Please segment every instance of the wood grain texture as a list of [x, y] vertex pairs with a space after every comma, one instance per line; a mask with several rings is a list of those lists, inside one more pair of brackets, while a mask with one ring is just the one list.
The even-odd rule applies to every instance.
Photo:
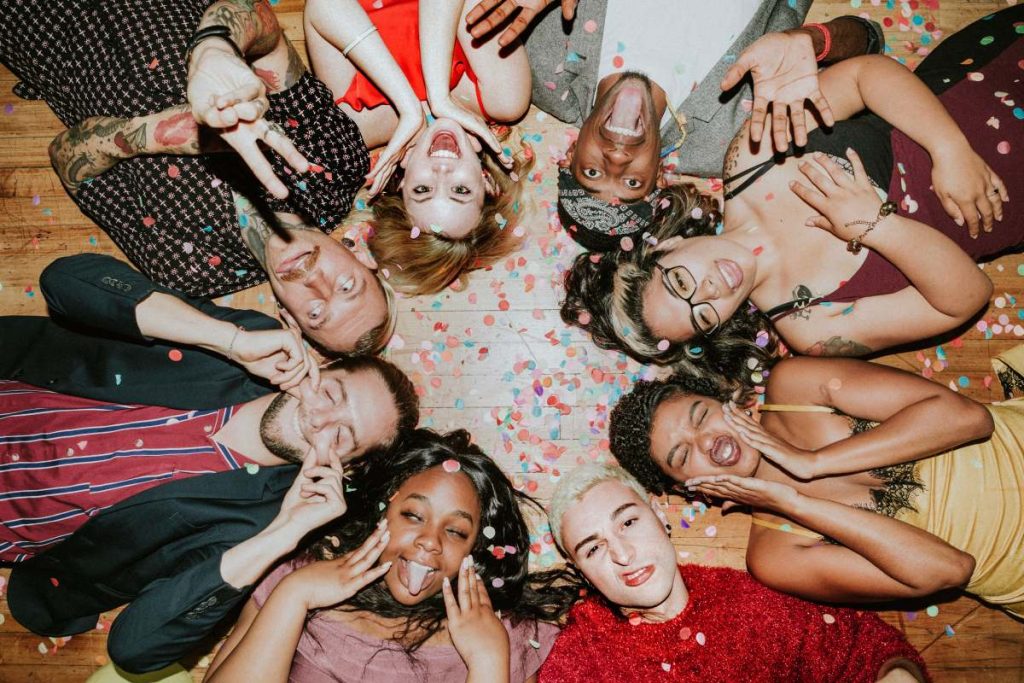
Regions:
[[[560, 276], [578, 248], [551, 224], [555, 195], [552, 159], [564, 152], [569, 140], [566, 127], [533, 108], [517, 131], [527, 136], [539, 162], [526, 181], [523, 224], [528, 234], [522, 251], [490, 269], [475, 273], [467, 289], [401, 301], [398, 336], [387, 353], [415, 379], [424, 405], [423, 424], [440, 429], [466, 427], [526, 491], [546, 499], [559, 475], [580, 463], [607, 459], [607, 419], [610, 405], [639, 377], [654, 374], [621, 356], [596, 349], [578, 329], [564, 327], [559, 318]], [[16, 77], [0, 67], [0, 315], [46, 313], [37, 289], [40, 270], [56, 257], [86, 251], [121, 255], [104, 233], [80, 213], [50, 169], [46, 145], [63, 128], [43, 103], [19, 100], [10, 92]], [[928, 616], [926, 602], [883, 614], [921, 649], [937, 681], [1024, 681], [1024, 625], [967, 597], [939, 603], [937, 616]], [[981, 400], [998, 400], [989, 362], [993, 355], [1022, 341], [1024, 320], [1019, 302], [1024, 258], [1010, 255], [985, 267], [996, 285], [992, 303], [981, 319], [1001, 327], [989, 340], [975, 327], [941, 345], [885, 357], [880, 361], [926, 376]], [[942, 36], [1007, 3], [965, 0], [873, 1], [865, 2], [816, 1], [809, 20], [820, 21], [853, 11], [887, 23], [887, 43], [893, 56], [913, 67]], [[26, 632], [12, 618], [0, 598], [0, 681], [81, 681], [106, 660], [105, 631], [113, 614], [104, 616], [97, 630], [58, 642]], [[750, 517], [672, 498], [665, 502], [681, 560], [742, 568]], [[281, 0], [274, 5], [287, 34], [303, 50], [300, 0]], [[222, 299], [230, 304], [273, 312], [272, 294], [265, 285]], [[535, 562], [546, 567], [557, 560], [544, 526], [537, 529]], [[355, 213], [337, 234], [360, 235], [366, 216]], [[193, 674], [200, 681], [207, 660], [199, 652]], [[7, 570], [0, 570], [0, 596], [6, 587]]]

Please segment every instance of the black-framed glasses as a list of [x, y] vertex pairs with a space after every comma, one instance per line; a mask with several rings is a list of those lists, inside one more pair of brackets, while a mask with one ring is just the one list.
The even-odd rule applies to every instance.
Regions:
[[671, 295], [689, 304], [691, 322], [695, 330], [704, 337], [709, 337], [715, 334], [721, 326], [721, 320], [715, 308], [708, 302], [693, 303], [692, 299], [697, 291], [697, 282], [688, 269], [681, 265], [674, 266], [667, 269], [655, 261], [655, 267], [661, 271], [662, 280], [664, 285]]

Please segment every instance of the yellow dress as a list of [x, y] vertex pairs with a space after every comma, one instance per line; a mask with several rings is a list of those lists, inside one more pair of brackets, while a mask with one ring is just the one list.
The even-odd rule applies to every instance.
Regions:
[[[904, 509], [896, 514], [895, 518], [931, 533], [975, 558], [976, 568], [966, 590], [1020, 618], [1024, 618], [1024, 397], [988, 405], [995, 426], [991, 439], [981, 443], [972, 444], [915, 462], [915, 475], [924, 486], [910, 499], [916, 510]], [[1024, 376], [1024, 345], [999, 356], [995, 364], [998, 369], [1010, 368]], [[820, 407], [768, 405], [766, 410], [784, 412]]]

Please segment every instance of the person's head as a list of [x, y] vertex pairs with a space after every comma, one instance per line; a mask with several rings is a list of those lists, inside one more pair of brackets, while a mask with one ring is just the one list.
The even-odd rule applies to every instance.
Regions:
[[532, 152], [527, 146], [515, 159], [510, 173], [488, 154], [480, 155], [480, 142], [451, 120], [440, 119], [429, 128], [405, 158], [399, 193], [384, 193], [372, 204], [373, 216], [369, 246], [381, 268], [388, 271], [390, 284], [400, 292], [413, 295], [437, 293], [455, 281], [464, 280], [469, 271], [490, 265], [514, 251], [521, 240], [513, 233], [523, 213], [520, 203], [521, 183], [517, 180], [532, 166]]
[[385, 576], [347, 601], [345, 609], [369, 611], [384, 617], [407, 619], [403, 639], [413, 650], [439, 628], [446, 614], [441, 591], [444, 576], [456, 583], [459, 566], [470, 555], [479, 577], [485, 582], [494, 607], [513, 615], [535, 613], [550, 606], [527, 589], [529, 545], [529, 532], [520, 505], [531, 500], [516, 490], [498, 466], [473, 443], [465, 430], [442, 434], [420, 428], [405, 436], [387, 457], [361, 460], [354, 468], [347, 497], [349, 511], [313, 550], [315, 556], [325, 560], [358, 547], [375, 529], [382, 516], [387, 518], [390, 539], [379, 561], [394, 562]]
[[[565, 277], [565, 297], [560, 308], [563, 321], [586, 329], [599, 347], [620, 350], [641, 361], [675, 366], [693, 371], [703, 366], [733, 377], [744, 371], [748, 358], [765, 361], [775, 352], [776, 340], [765, 319], [745, 301], [753, 277], [746, 272], [753, 255], [727, 239], [714, 236], [721, 220], [716, 202], [689, 185], [677, 185], [665, 191], [662, 199], [669, 205], [652, 226], [652, 234], [629, 250], [599, 254], [579, 254]], [[764, 334], [760, 346], [755, 342], [761, 330]]]
[[577, 139], [568, 150], [559, 173], [559, 212], [563, 226], [573, 238], [588, 249], [607, 250], [615, 248], [622, 236], [640, 233], [649, 228], [654, 210], [658, 206], [661, 180], [659, 113], [664, 107], [661, 94], [654, 90], [649, 79], [641, 73], [625, 72], [617, 79], [604, 79], [599, 87], [594, 108], [582, 125]]
[[668, 380], [654, 381], [638, 381], [630, 392], [622, 397], [612, 410], [609, 429], [610, 448], [619, 463], [635, 477], [648, 490], [658, 494], [682, 489], [677, 485], [693, 477], [718, 474], [752, 475], [760, 462], [760, 453], [741, 439], [735, 430], [724, 418], [723, 405], [732, 398], [745, 399], [736, 393], [733, 387], [708, 377], [691, 377], [679, 375]]
[[337, 241], [317, 230], [284, 230], [276, 233], [267, 241], [265, 266], [272, 289], [282, 309], [280, 313], [287, 324], [298, 329], [328, 355], [348, 353], [371, 354], [380, 351], [391, 337], [395, 322], [394, 294], [390, 287], [376, 275], [372, 259], [364, 253]]
[[621, 608], [650, 609], [665, 603], [680, 579], [676, 563], [676, 554], [666, 529], [665, 519], [650, 496], [636, 480], [621, 468], [603, 464], [584, 464], [562, 476], [551, 500], [549, 522], [554, 539], [567, 557], [604, 598]]
[[261, 417], [260, 434], [265, 446], [277, 456], [293, 462], [301, 462], [308, 451], [316, 445], [323, 454], [333, 449], [345, 463], [373, 451], [385, 450], [392, 446], [401, 434], [415, 428], [419, 418], [418, 399], [413, 385], [406, 375], [393, 364], [373, 356], [357, 356], [337, 360], [321, 369], [320, 386], [315, 392], [308, 377], [299, 385], [300, 399], [285, 393], [278, 393]]

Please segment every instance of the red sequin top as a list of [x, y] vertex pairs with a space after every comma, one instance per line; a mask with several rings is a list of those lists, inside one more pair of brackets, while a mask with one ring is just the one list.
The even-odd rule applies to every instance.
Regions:
[[875, 681], [882, 663], [894, 658], [907, 658], [924, 670], [923, 660], [902, 634], [872, 613], [818, 605], [768, 589], [745, 572], [723, 568], [688, 565], [679, 567], [690, 596], [686, 609], [676, 618], [661, 624], [641, 623], [634, 625], [597, 598], [591, 596], [571, 609], [567, 623], [539, 674], [539, 683], [670, 681], [709, 683], [730, 681], [787, 683], [835, 681]]

